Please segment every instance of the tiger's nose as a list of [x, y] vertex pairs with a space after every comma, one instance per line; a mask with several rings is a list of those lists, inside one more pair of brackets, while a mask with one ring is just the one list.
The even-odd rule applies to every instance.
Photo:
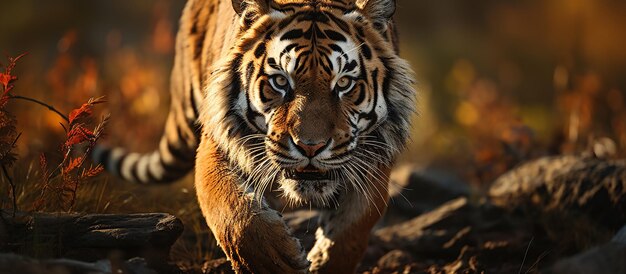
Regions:
[[295, 138], [294, 142], [298, 147], [307, 157], [313, 157], [319, 153], [327, 144], [329, 142], [325, 141], [319, 142], [303, 141]]

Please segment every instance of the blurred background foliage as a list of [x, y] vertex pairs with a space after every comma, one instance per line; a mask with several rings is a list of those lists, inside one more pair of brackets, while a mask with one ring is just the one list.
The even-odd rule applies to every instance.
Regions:
[[[452, 169], [474, 184], [487, 183], [515, 163], [541, 154], [569, 153], [585, 149], [592, 138], [608, 137], [614, 140], [622, 154], [626, 145], [626, 111], [624, 98], [626, 87], [626, 3], [619, 1], [574, 0], [476, 1], [419, 1], [399, 0], [397, 16], [401, 41], [401, 55], [411, 62], [419, 79], [420, 117], [415, 119], [412, 144], [401, 160]], [[15, 93], [38, 98], [66, 110], [93, 96], [106, 95], [109, 102], [105, 111], [112, 114], [108, 141], [140, 151], [150, 150], [157, 142], [169, 103], [168, 85], [177, 23], [184, 0], [94, 1], [66, 0], [52, 1], [23, 0], [5, 3], [0, 21], [0, 48], [9, 55], [30, 52], [15, 69], [20, 78]], [[48, 111], [17, 102], [12, 106], [21, 123], [20, 155], [25, 159], [52, 148], [62, 128], [58, 126], [58, 117]]]
[[[411, 143], [399, 162], [442, 169], [477, 187], [484, 187], [496, 177], [522, 161], [544, 155], [586, 151], [598, 138], [607, 137], [615, 142], [618, 157], [626, 155], [626, 2], [606, 0], [528, 0], [426, 1], [398, 0], [397, 18], [401, 44], [401, 55], [411, 63], [419, 80], [417, 87], [420, 92], [419, 115], [415, 120]], [[11, 56], [27, 52], [14, 71], [19, 77], [13, 93], [39, 99], [67, 111], [96, 96], [105, 95], [108, 102], [102, 111], [111, 113], [107, 142], [137, 151], [148, 151], [157, 146], [169, 105], [169, 73], [173, 60], [175, 35], [179, 16], [185, 0], [90, 1], [78, 0], [47, 1], [21, 0], [3, 2], [0, 20], [0, 50]], [[203, 226], [194, 203], [192, 185], [189, 179], [171, 186], [139, 188], [105, 177], [103, 185], [95, 186], [92, 194], [99, 197], [95, 211], [145, 211], [159, 209], [180, 215], [193, 214], [199, 231]], [[16, 177], [29, 177], [40, 153], [59, 156], [58, 146], [64, 136], [58, 116], [36, 105], [15, 101], [8, 107], [18, 120], [18, 130], [22, 135], [18, 142], [21, 170], [16, 171]], [[180, 250], [200, 249], [192, 246]]]

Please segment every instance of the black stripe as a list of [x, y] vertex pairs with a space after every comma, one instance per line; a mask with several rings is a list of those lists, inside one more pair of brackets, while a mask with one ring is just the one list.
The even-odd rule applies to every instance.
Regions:
[[194, 115], [194, 125], [199, 116], [199, 109], [198, 109], [196, 101], [195, 102], [194, 90], [193, 86], [191, 86], [189, 91], [190, 93], [190, 97], [189, 97], [191, 102], [190, 102]]
[[259, 95], [262, 103], [266, 104], [267, 103], [270, 101], [265, 95], [264, 89], [265, 89], [266, 82], [265, 80], [261, 80], [259, 86]]
[[[307, 63], [309, 59], [310, 58], [308, 54], [304, 54], [304, 53], [300, 55], [299, 59], [302, 59], [301, 65], [298, 66], [296, 70], [296, 74], [302, 74], [308, 69], [308, 65]], [[309, 52], [308, 50], [307, 52]]]
[[267, 64], [272, 68], [278, 70], [282, 70], [282, 69], [276, 62], [275, 58], [271, 57], [267, 59]]
[[114, 171], [115, 169], [120, 176], [122, 174], [121, 170], [123, 163], [127, 157], [129, 155], [125, 153], [121, 156], [119, 160], [115, 165], [116, 165]]
[[303, 33], [302, 29], [294, 29], [290, 31], [289, 31], [281, 36], [280, 40], [282, 41], [287, 40], [291, 40], [303, 37]]
[[293, 22], [296, 18], [296, 16], [293, 16], [286, 19], [285, 19], [278, 24], [278, 29], [281, 30], [286, 27]]
[[387, 77], [384, 77], [383, 84], [383, 89], [384, 97], [388, 106], [388, 117], [390, 121], [396, 124], [402, 123], [401, 122], [402, 118], [394, 106], [389, 105], [389, 100], [387, 99], [388, 95], [388, 91], [390, 87], [391, 81], [393, 79], [395, 71], [394, 69], [390, 67], [386, 59], [381, 59], [386, 68]]
[[334, 66], [331, 60], [330, 61], [330, 56], [326, 55], [322, 56], [324, 57], [327, 64], [331, 71], [334, 70]]
[[297, 17], [299, 22], [306, 21], [318, 22], [322, 23], [326, 23], [330, 22], [328, 16], [321, 12], [317, 11], [305, 11], [300, 13]]
[[285, 47], [286, 48], [282, 51], [285, 53], [288, 53], [289, 52], [299, 44], [296, 43], [292, 43], [294, 44], [291, 44]]
[[175, 145], [173, 144], [168, 141], [167, 146], [168, 151], [169, 149], [170, 154], [172, 154], [176, 160], [183, 161], [188, 161], [192, 160], [195, 155], [193, 154], [195, 153], [185, 153], [185, 151], [180, 150], [173, 146]]
[[328, 13], [329, 18], [344, 32], [349, 34], [351, 33], [350, 30], [349, 25], [344, 21], [340, 19], [333, 14], [332, 13]]
[[358, 106], [359, 105], [363, 102], [365, 98], [366, 90], [365, 85], [362, 83], [360, 83], [359, 86], [359, 93], [357, 98], [355, 102], [354, 101], [354, 105]]
[[297, 70], [298, 72], [298, 70], [302, 64], [302, 60], [305, 59], [300, 55], [299, 54], [296, 58], [296, 62], [294, 67], [296, 72]]
[[379, 72], [378, 69], [374, 69], [371, 74], [373, 86], [374, 94], [372, 94], [372, 98], [373, 100], [372, 105], [372, 109], [367, 113], [363, 113], [359, 114], [358, 120], [365, 119], [369, 121], [370, 122], [369, 124], [364, 131], [367, 131], [374, 125], [378, 118], [375, 110], [377, 105], [379, 88], [378, 90], [378, 81], [377, 77]]
[[358, 66], [358, 62], [355, 60], [353, 60], [349, 62], [343, 67], [342, 72], [349, 72], [354, 70]]
[[205, 33], [203, 32], [204, 33], [200, 33], [196, 38], [194, 46], [194, 53], [193, 60], [197, 60], [201, 55], [203, 46], [204, 45]]
[[254, 71], [254, 62], [252, 61], [250, 61], [247, 66], [246, 69], [246, 90], [249, 90], [250, 88], [249, 86], [252, 80], [252, 78]]
[[162, 178], [157, 178], [155, 174], [153, 174], [152, 169], [150, 167], [150, 163], [149, 163], [147, 171], [148, 178], [150, 182], [154, 182], [156, 183], [161, 182]]
[[363, 38], [365, 37], [364, 30], [362, 26], [355, 26], [356, 32], [357, 30], [357, 36], [358, 34], [359, 38]]
[[[238, 99], [238, 95], [241, 90], [241, 81], [238, 73], [234, 73], [233, 77], [232, 78], [231, 88], [231, 92], [228, 92], [228, 105], [231, 106], [236, 105]], [[238, 72], [240, 68], [243, 55], [241, 54], [237, 54], [235, 58], [232, 62], [230, 66], [232, 72]]]
[[367, 44], [363, 44], [361, 47], [361, 52], [365, 59], [370, 60], [371, 60], [372, 56], [372, 52], [370, 48]]
[[140, 180], [138, 174], [138, 166], [139, 162], [143, 159], [143, 157], [139, 157], [137, 161], [134, 162], [131, 168], [131, 175], [134, 180], [135, 181], [140, 182], [144, 182]]
[[320, 44], [316, 46], [318, 52], [324, 54], [329, 55], [333, 52], [330, 48]]
[[187, 172], [190, 168], [191, 167], [187, 167], [193, 162], [184, 162], [166, 163], [162, 155], [159, 152], [159, 163], [164, 169], [166, 174], [173, 172]]
[[266, 46], [265, 42], [262, 42], [258, 44], [255, 50], [254, 55], [256, 58], [260, 58], [264, 53], [266, 50]]
[[[325, 63], [327, 62], [325, 62], [328, 58], [325, 56], [321, 56], [319, 62], [319, 63], [324, 71], [325, 72], [330, 75], [331, 73], [332, 75], [332, 68]], [[326, 57], [326, 59], [323, 58]]]
[[325, 30], [325, 34], [331, 39], [336, 41], [340, 41], [344, 42], [347, 41], [346, 37], [342, 34], [333, 30], [327, 29], [329, 30]]
[[98, 162], [96, 163], [102, 165], [104, 168], [110, 170], [110, 166], [108, 166], [108, 161], [111, 156], [111, 154], [112, 150], [108, 148], [103, 148], [103, 150], [99, 158], [95, 160]]
[[329, 47], [333, 50], [342, 54], [344, 54], [344, 53], [343, 49], [339, 46], [335, 44], [330, 44]]

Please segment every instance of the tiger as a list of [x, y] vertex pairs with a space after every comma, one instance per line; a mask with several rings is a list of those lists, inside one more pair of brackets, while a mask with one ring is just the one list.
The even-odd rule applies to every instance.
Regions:
[[[371, 230], [387, 208], [389, 175], [397, 157], [406, 146], [411, 124], [411, 115], [416, 112], [416, 95], [414, 74], [408, 62], [399, 57], [396, 29], [393, 18], [396, 8], [395, 0], [189, 0], [184, 7], [176, 40], [176, 50], [171, 77], [171, 106], [158, 148], [149, 153], [130, 153], [121, 148], [100, 147], [93, 157], [110, 172], [128, 181], [143, 183], [164, 183], [177, 180], [195, 168], [195, 185], [198, 204], [212, 233], [237, 273], [354, 273], [364, 254]], [[315, 243], [308, 253], [269, 200], [270, 195], [281, 196], [293, 205], [315, 207], [320, 211]]]

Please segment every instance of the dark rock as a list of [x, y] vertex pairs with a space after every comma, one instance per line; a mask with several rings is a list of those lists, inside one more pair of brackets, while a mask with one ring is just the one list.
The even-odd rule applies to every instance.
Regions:
[[611, 241], [603, 245], [591, 249], [575, 256], [561, 260], [556, 263], [549, 269], [545, 271], [546, 273], [561, 274], [575, 274], [592, 273], [617, 274], [626, 273], [626, 226], [620, 230], [620, 232]]
[[562, 156], [558, 157], [546, 157], [530, 162], [512, 170], [497, 179], [489, 191], [490, 198], [494, 204], [511, 212], [520, 213], [543, 229], [556, 244], [567, 254], [573, 254], [609, 240], [616, 231], [626, 223], [626, 161], [609, 161], [591, 157]]
[[388, 250], [399, 249], [408, 250], [417, 253], [427, 253], [429, 254], [447, 252], [456, 253], [445, 248], [444, 245], [449, 247], [459, 244], [458, 241], [464, 241], [463, 235], [471, 231], [469, 218], [471, 218], [470, 207], [466, 198], [458, 198], [443, 205], [432, 211], [400, 224], [380, 229], [375, 232], [371, 242]]
[[613, 237], [612, 242], [623, 244], [625, 244], [626, 246], [626, 226], [624, 226], [617, 234]]
[[[369, 273], [401, 273], [409, 269], [411, 273], [456, 273], [456, 271], [478, 273], [483, 270], [489, 273], [506, 273], [513, 269], [518, 270], [524, 253], [534, 235], [533, 226], [528, 224], [525, 219], [510, 215], [505, 211], [482, 202], [471, 202], [466, 198], [458, 198], [444, 204], [437, 208], [403, 223], [376, 230], [372, 237], [360, 270]], [[545, 243], [541, 245], [537, 244], [527, 255], [532, 258], [539, 258], [538, 252], [545, 250]]]
[[441, 267], [441, 272], [450, 273], [480, 273], [485, 271], [478, 264], [476, 255], [472, 255], [469, 247], [464, 247], [461, 251], [458, 257], [455, 261], [449, 263]]
[[234, 272], [230, 263], [226, 258], [221, 258], [213, 260], [204, 263], [203, 267], [202, 268], [202, 273], [213, 274], [229, 274], [234, 273]]
[[413, 256], [409, 253], [405, 251], [401, 250], [392, 250], [386, 254], [378, 260], [377, 265], [380, 269], [389, 270], [395, 270], [400, 269], [409, 264], [413, 262], [414, 260]]
[[446, 202], [456, 198], [469, 196], [470, 192], [468, 185], [464, 183], [449, 173], [432, 169], [420, 168], [410, 165], [406, 165], [398, 168], [393, 171], [390, 177], [390, 192], [391, 200], [384, 218], [382, 225], [391, 225], [406, 221], [423, 213], [431, 210]]
[[316, 210], [296, 210], [298, 211], [289, 212], [284, 214], [283, 218], [287, 224], [291, 228], [293, 235], [300, 239], [301, 243], [306, 250], [310, 250], [313, 246], [315, 242], [315, 233], [317, 229], [318, 225], [318, 220], [319, 212]]
[[626, 273], [626, 245], [611, 242], [606, 244], [589, 250], [573, 257], [562, 260], [556, 263], [551, 269], [546, 271], [547, 273], [562, 274], [579, 274], [592, 273], [615, 274], [621, 274]]
[[[60, 259], [38, 260], [15, 254], [9, 253], [0, 253], [0, 273], [42, 274], [49, 273], [61, 274], [82, 273], [117, 273], [140, 274], [153, 274], [160, 273], [148, 267], [144, 259], [140, 258], [135, 258], [118, 263], [108, 260], [102, 260], [91, 263], [67, 259]], [[177, 273], [175, 272], [167, 272], [170, 273]]]
[[611, 229], [616, 230], [626, 223], [626, 161], [608, 161], [591, 157], [562, 156], [542, 158], [520, 166], [503, 175], [495, 181], [489, 191], [489, 196], [494, 204], [508, 209], [521, 210], [534, 215], [546, 213], [560, 215], [565, 214], [569, 217], [575, 218], [579, 216], [589, 218], [593, 222]]
[[75, 259], [83, 261], [93, 261], [115, 257], [122, 259], [140, 256], [146, 258], [147, 262], [151, 267], [169, 269], [168, 261], [170, 247], [183, 231], [183, 225], [181, 221], [172, 215], [158, 213], [144, 214], [126, 214], [122, 215], [100, 214], [81, 215], [77, 214], [49, 213], [25, 214], [21, 213], [15, 218], [4, 216], [9, 234], [9, 238], [6, 250], [15, 251], [40, 257], [61, 257]]

